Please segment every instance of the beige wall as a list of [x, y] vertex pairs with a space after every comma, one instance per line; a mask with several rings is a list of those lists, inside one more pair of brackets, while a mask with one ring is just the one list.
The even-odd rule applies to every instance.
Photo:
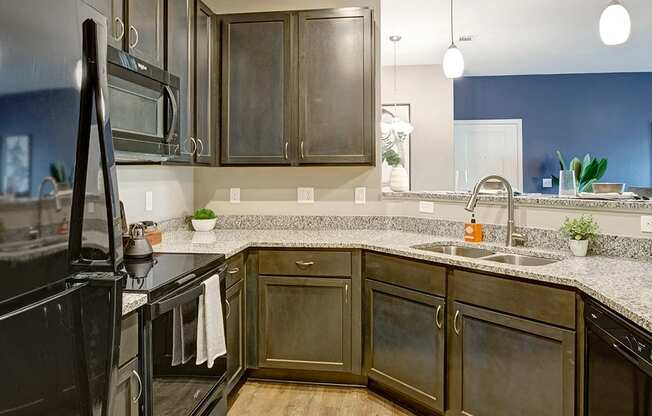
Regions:
[[399, 66], [397, 73], [397, 91], [394, 95], [394, 67], [383, 67], [381, 73], [382, 104], [400, 103], [410, 105], [411, 119], [414, 129], [410, 139], [411, 186], [413, 190], [454, 190], [453, 117], [453, 82], [445, 77], [441, 65], [416, 65], [412, 66]]

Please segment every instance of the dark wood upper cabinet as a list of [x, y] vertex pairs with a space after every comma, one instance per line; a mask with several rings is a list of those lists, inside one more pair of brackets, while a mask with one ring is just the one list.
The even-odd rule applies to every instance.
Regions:
[[303, 164], [318, 163], [335, 163], [372, 164], [374, 156], [374, 121], [373, 48], [371, 14], [369, 9], [347, 9], [342, 9], [299, 12], [298, 18], [298, 76], [299, 162]]
[[573, 416], [575, 411], [575, 332], [550, 325], [452, 301], [448, 324], [448, 352], [449, 410], [451, 415], [481, 416], [486, 415], [518, 416], [525, 415]]
[[214, 145], [217, 141], [217, 135], [216, 122], [219, 111], [216, 89], [219, 72], [216, 64], [218, 51], [216, 31], [216, 18], [210, 9], [203, 2], [198, 2], [196, 10], [195, 53], [195, 125], [196, 155], [195, 162], [202, 164], [214, 164]]
[[365, 369], [370, 379], [386, 388], [393, 390], [431, 410], [444, 412], [445, 358], [445, 299], [367, 279], [365, 283], [366, 298], [365, 303], [366, 307], [365, 324], [368, 332], [365, 337]]
[[291, 57], [292, 53], [291, 30], [291, 13], [259, 13], [224, 16], [222, 22], [222, 123], [221, 164], [290, 164], [290, 141], [293, 130], [291, 120]]
[[127, 2], [128, 6], [127, 20], [125, 23], [125, 35], [127, 43], [128, 52], [136, 57], [160, 68], [164, 67], [165, 9], [165, 0], [131, 0]]

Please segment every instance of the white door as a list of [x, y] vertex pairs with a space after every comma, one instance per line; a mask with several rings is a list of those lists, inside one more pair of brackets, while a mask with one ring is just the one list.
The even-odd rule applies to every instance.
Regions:
[[522, 140], [522, 120], [517, 119], [509, 120], [460, 120], [454, 122], [454, 156], [455, 182], [456, 190], [469, 190], [484, 176], [494, 174], [500, 175], [508, 179], [515, 189], [523, 191]]

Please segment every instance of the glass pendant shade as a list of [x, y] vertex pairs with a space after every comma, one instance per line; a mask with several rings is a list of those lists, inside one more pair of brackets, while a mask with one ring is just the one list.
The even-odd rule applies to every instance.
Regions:
[[443, 70], [446, 77], [450, 79], [461, 78], [464, 72], [464, 60], [463, 56], [461, 52], [455, 45], [456, 44], [451, 44], [444, 55], [443, 62]]
[[623, 44], [628, 40], [631, 32], [631, 21], [629, 13], [623, 5], [616, 1], [612, 1], [604, 10], [601, 15], [599, 25], [599, 30], [601, 39], [604, 44], [609, 46]]

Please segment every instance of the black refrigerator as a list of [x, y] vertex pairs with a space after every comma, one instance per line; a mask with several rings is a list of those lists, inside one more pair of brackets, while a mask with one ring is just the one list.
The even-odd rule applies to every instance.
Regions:
[[116, 173], [110, 129], [106, 67], [107, 19], [80, 0], [0, 0], [0, 415], [110, 415], [113, 390], [116, 382], [122, 300], [122, 249]]

